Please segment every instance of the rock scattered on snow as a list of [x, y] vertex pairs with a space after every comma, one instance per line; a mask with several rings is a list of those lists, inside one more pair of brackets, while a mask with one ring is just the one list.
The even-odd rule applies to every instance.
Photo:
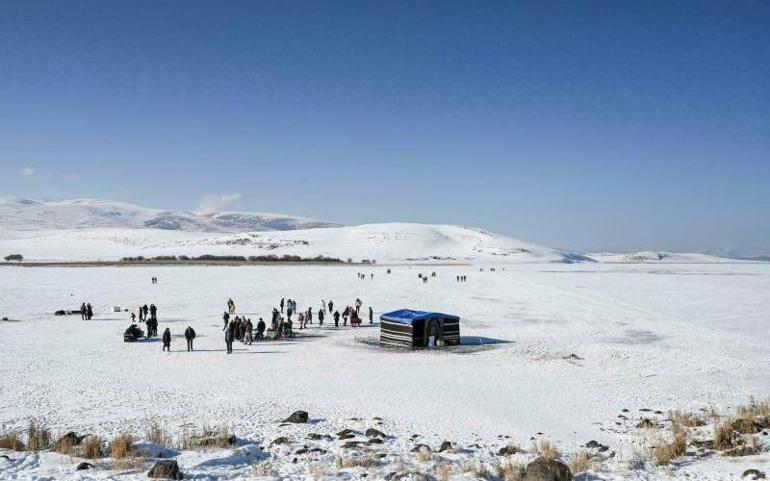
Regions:
[[288, 417], [284, 422], [295, 423], [307, 423], [308, 419], [308, 413], [300, 410], [295, 412]]
[[517, 454], [520, 451], [517, 447], [510, 445], [506, 446], [505, 446], [498, 451], [498, 455], [501, 456], [509, 456]]
[[757, 469], [749, 469], [745, 471], [744, 471], [742, 475], [742, 477], [752, 476], [751, 480], [765, 479], [767, 475], [763, 472]]
[[87, 462], [82, 462], [77, 465], [76, 470], [80, 471], [81, 470], [85, 470], [92, 469], [94, 466], [91, 464]]
[[177, 461], [173, 460], [164, 460], [158, 462], [152, 467], [148, 473], [148, 477], [153, 478], [180, 480], [184, 479], [183, 475], [178, 466]]
[[445, 441], [440, 445], [439, 452], [449, 451], [450, 450], [454, 450], [454, 448], [453, 444], [449, 441]]
[[539, 458], [527, 465], [523, 481], [570, 481], [574, 478], [569, 468], [558, 460], [550, 460]]
[[272, 441], [271, 446], [276, 445], [290, 444], [288, 443], [290, 442], [288, 438], [281, 436], [283, 437], [276, 438], [276, 439]]
[[656, 427], [656, 424], [651, 420], [646, 418], [642, 418], [640, 422], [636, 425], [636, 428], [652, 428]]
[[386, 434], [378, 430], [373, 428], [370, 428], [365, 431], [365, 436], [371, 438], [385, 438]]

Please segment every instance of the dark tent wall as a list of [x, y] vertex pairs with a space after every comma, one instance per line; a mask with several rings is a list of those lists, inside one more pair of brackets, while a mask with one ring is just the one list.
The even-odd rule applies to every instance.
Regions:
[[420, 347], [448, 345], [456, 345], [460, 343], [459, 317], [436, 312], [431, 312], [404, 309], [384, 314], [380, 317], [381, 323], [381, 344], [402, 347]]

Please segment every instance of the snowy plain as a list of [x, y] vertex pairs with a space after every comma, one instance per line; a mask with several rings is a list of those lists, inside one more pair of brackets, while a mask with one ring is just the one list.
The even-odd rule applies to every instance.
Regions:
[[[445, 439], [466, 447], [478, 445], [473, 458], [489, 459], [509, 441], [526, 446], [536, 440], [549, 439], [567, 454], [592, 439], [607, 445], [618, 455], [591, 479], [738, 479], [744, 468], [769, 466], [768, 454], [744, 458], [687, 460], [669, 469], [640, 468], [633, 462], [650, 437], [634, 427], [644, 409], [657, 410], [713, 408], [726, 411], [753, 397], [764, 400], [770, 393], [770, 263], [697, 264], [477, 263], [472, 265], [394, 266], [389, 276], [385, 266], [104, 267], [96, 268], [0, 268], [0, 315], [19, 322], [0, 322], [0, 430], [23, 429], [32, 417], [59, 433], [71, 430], [111, 438], [124, 431], [140, 435], [150, 419], [159, 420], [173, 432], [190, 425], [226, 425], [240, 438], [265, 448], [249, 455], [250, 444], [238, 452], [182, 453], [178, 458], [186, 474], [197, 479], [253, 479], [253, 462], [273, 462], [276, 476], [305, 480], [309, 464], [304, 458], [296, 465], [292, 454], [309, 432], [333, 433], [345, 428], [362, 431], [373, 426], [373, 417], [384, 418], [378, 428], [395, 437], [385, 447], [407, 454], [417, 441], [436, 448]], [[451, 350], [402, 352], [376, 347], [377, 325], [356, 329], [314, 325], [297, 340], [237, 345], [234, 355], [225, 355], [221, 317], [227, 297], [235, 300], [239, 312], [251, 318], [266, 317], [282, 297], [296, 299], [300, 308], [319, 307], [322, 299], [343, 307], [359, 296], [376, 314], [408, 306], [460, 315], [463, 347]], [[0, 459], [0, 479], [146, 479], [145, 470], [75, 472], [73, 462], [53, 453], [12, 455], [10, 460]], [[160, 330], [170, 326], [174, 339], [171, 353], [162, 353], [160, 342], [122, 343], [129, 314], [112, 312], [112, 305], [131, 309], [154, 302], [159, 308]], [[52, 316], [56, 309], [76, 309], [82, 301], [94, 303], [95, 320]], [[298, 408], [310, 412], [310, 425], [281, 426], [280, 421]], [[196, 352], [186, 353], [182, 333], [187, 324], [197, 329]], [[279, 435], [297, 442], [290, 448], [266, 448]], [[344, 449], [331, 441], [324, 463]], [[438, 274], [425, 285], [416, 276], [434, 271]], [[344, 476], [359, 479], [369, 471], [352, 469]], [[468, 275], [467, 283], [456, 283], [456, 275]], [[628, 408], [628, 421], [617, 417]]]

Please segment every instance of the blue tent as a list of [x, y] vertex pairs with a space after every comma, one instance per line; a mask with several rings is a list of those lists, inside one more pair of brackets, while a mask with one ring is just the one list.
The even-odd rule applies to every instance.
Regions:
[[422, 311], [407, 309], [402, 309], [380, 315], [381, 325], [381, 332], [380, 339], [382, 344], [407, 347], [415, 347], [459, 344], [460, 340], [459, 322], [460, 317], [437, 312]]
[[386, 313], [381, 315], [380, 319], [382, 320], [404, 324], [408, 324], [413, 325], [417, 321], [433, 318], [441, 318], [459, 321], [460, 317], [436, 312], [422, 311], [407, 309], [402, 309]]

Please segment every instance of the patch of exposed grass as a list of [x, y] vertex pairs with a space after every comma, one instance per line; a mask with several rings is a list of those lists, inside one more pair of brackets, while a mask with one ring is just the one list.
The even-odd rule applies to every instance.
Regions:
[[549, 441], [545, 440], [542, 440], [535, 445], [534, 450], [538, 457], [547, 460], [556, 460], [560, 459], [561, 455], [557, 448]]
[[685, 427], [696, 427], [703, 426], [705, 423], [699, 416], [694, 413], [684, 411], [676, 410], [674, 411], [670, 411], [668, 415], [669, 420], [674, 427], [678, 426]]
[[664, 466], [669, 464], [675, 459], [685, 454], [687, 443], [685, 430], [679, 429], [674, 431], [674, 436], [672, 442], [665, 442], [661, 441], [653, 450], [653, 454], [659, 466]]
[[83, 441], [81, 445], [83, 457], [91, 459], [97, 459], [103, 456], [102, 444], [102, 440], [97, 436], [93, 435], [88, 435]]
[[10, 432], [0, 435], [0, 448], [7, 449], [15, 451], [25, 451], [25, 446], [20, 437], [16, 432]]
[[575, 453], [570, 456], [568, 465], [571, 471], [575, 475], [580, 474], [588, 471], [590, 463], [590, 454], [586, 450], [582, 450]]
[[714, 447], [718, 450], [723, 450], [732, 448], [734, 446], [735, 434], [732, 427], [734, 421], [730, 419], [727, 419], [722, 422], [715, 425], [714, 430]]
[[368, 468], [376, 465], [377, 461], [374, 457], [370, 456], [360, 456], [345, 458], [337, 456], [334, 460], [334, 465], [336, 469], [344, 469], [361, 467]]
[[461, 473], [468, 473], [472, 474], [478, 478], [487, 479], [491, 476], [488, 470], [483, 464], [467, 459], [460, 460], [459, 467]]
[[136, 453], [133, 447], [134, 439], [132, 435], [128, 434], [121, 434], [112, 441], [110, 445], [111, 456], [116, 466], [122, 468], [127, 467], [131, 462], [131, 458], [135, 457]]
[[37, 423], [37, 422], [33, 420], [29, 422], [27, 434], [28, 434], [28, 439], [27, 446], [30, 451], [38, 451], [50, 447], [51, 439], [50, 431]]
[[158, 420], [153, 420], [148, 422], [147, 426], [145, 428], [145, 436], [148, 441], [164, 448], [168, 447], [172, 443], [166, 429], [164, 427]]
[[510, 460], [506, 460], [497, 467], [497, 473], [498, 477], [505, 481], [520, 481], [523, 479], [525, 471], [525, 467], [520, 464], [511, 462]]

